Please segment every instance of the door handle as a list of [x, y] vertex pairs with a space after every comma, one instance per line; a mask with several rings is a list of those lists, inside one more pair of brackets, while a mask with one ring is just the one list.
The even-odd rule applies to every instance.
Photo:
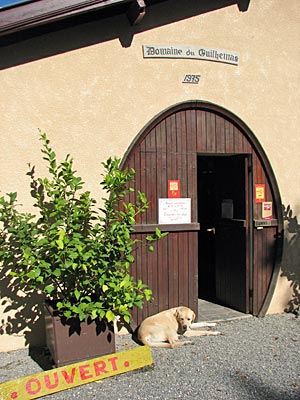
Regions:
[[215, 234], [215, 227], [211, 227], [213, 228], [207, 228], [206, 231], [209, 232], [213, 232], [211, 233]]

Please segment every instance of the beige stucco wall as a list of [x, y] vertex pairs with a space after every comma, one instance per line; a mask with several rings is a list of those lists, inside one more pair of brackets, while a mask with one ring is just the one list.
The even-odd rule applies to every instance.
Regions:
[[[300, 160], [299, 156], [300, 140], [300, 54], [299, 50], [300, 34], [300, 17], [299, 0], [289, 0], [288, 5], [282, 0], [251, 0], [248, 12], [242, 12], [234, 5], [176, 21], [176, 2], [172, 5], [161, 4], [151, 8], [140, 26], [135, 28], [130, 27], [125, 15], [79, 26], [22, 42], [0, 50], [0, 57], [20, 58], [20, 54], [37, 53], [41, 48], [54, 47], [57, 41], [69, 40], [72, 36], [77, 40], [91, 37], [93, 44], [86, 46], [69, 46], [74, 49], [29, 62], [18, 64], [0, 71], [1, 116], [0, 123], [1, 165], [0, 192], [18, 191], [20, 201], [28, 208], [31, 203], [28, 189], [27, 162], [34, 164], [38, 173], [46, 172], [40, 160], [38, 128], [47, 133], [60, 158], [69, 153], [73, 155], [77, 169], [96, 198], [101, 198], [99, 187], [101, 168], [100, 163], [112, 155], [123, 156], [127, 148], [138, 133], [154, 116], [175, 103], [193, 99], [209, 101], [224, 107], [239, 116], [255, 133], [267, 154], [275, 173], [284, 204], [290, 203], [296, 212], [300, 212]], [[237, 51], [240, 55], [240, 61], [238, 66], [206, 61], [175, 59], [143, 59], [142, 46], [147, 44], [180, 45], [192, 45]], [[281, 277], [270, 309], [271, 313], [282, 311], [291, 295], [287, 278]], [[4, 335], [3, 346], [0, 350], [24, 346], [23, 337]], [[199, 85], [182, 84], [185, 73], [200, 74], [201, 78]], [[123, 47], [121, 43], [130, 33], [134, 34], [130, 47]], [[115, 31], [116, 37], [106, 34]], [[161, 26], [151, 26], [161, 21]], [[36, 342], [44, 340], [41, 336]]]

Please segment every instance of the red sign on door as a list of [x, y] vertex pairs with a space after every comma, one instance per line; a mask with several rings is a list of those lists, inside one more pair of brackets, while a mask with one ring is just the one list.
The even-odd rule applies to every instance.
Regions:
[[255, 202], [257, 203], [261, 203], [265, 202], [265, 184], [255, 184]]
[[180, 198], [180, 181], [178, 180], [168, 180], [168, 198]]

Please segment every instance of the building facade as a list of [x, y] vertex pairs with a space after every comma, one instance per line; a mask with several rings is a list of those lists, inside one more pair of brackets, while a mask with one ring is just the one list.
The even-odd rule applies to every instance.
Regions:
[[[136, 168], [136, 188], [145, 191], [151, 207], [137, 227], [137, 235], [145, 235], [157, 226], [171, 233], [158, 246], [153, 255], [137, 254], [133, 272], [146, 280], [154, 292], [155, 301], [134, 316], [138, 322], [147, 315], [178, 304], [187, 304], [196, 310], [199, 297], [256, 315], [281, 312], [299, 303], [299, 281], [300, 273], [297, 234], [290, 230], [283, 218], [282, 206], [290, 204], [296, 216], [299, 210], [300, 163], [298, 153], [300, 142], [300, 49], [300, 9], [298, 0], [259, 0], [243, 1], [87, 1], [77, 9], [58, 9], [55, 1], [35, 1], [0, 10], [1, 44], [0, 52], [1, 130], [1, 194], [16, 191], [25, 210], [33, 211], [29, 190], [28, 163], [35, 165], [38, 174], [45, 174], [45, 169], [40, 156], [39, 129], [46, 132], [59, 158], [71, 153], [78, 172], [95, 198], [100, 200], [101, 162], [112, 156], [121, 156], [123, 165]], [[2, 334], [1, 351], [44, 342], [39, 332], [43, 322], [40, 317], [29, 328], [26, 324], [27, 316], [36, 312], [37, 297], [24, 300], [21, 293], [10, 293], [9, 278], [2, 275], [0, 281]], [[172, 215], [165, 213], [169, 198], [172, 209]], [[181, 206], [176, 206], [176, 197], [183, 200]], [[185, 219], [177, 210], [184, 207]], [[179, 193], [171, 194], [172, 184]]]

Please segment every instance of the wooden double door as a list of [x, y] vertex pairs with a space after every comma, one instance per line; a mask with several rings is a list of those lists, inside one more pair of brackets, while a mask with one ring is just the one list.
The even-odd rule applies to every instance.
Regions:
[[[143, 310], [135, 310], [134, 317], [137, 323], [147, 316], [164, 309], [184, 304], [198, 311], [198, 298], [201, 297], [255, 315], [264, 315], [270, 302], [279, 270], [277, 262], [280, 258], [282, 238], [281, 234], [282, 228], [281, 202], [277, 183], [268, 160], [256, 137], [240, 119], [228, 111], [214, 104], [193, 101], [179, 104], [171, 107], [152, 120], [133, 141], [124, 158], [122, 166], [136, 169], [135, 189], [145, 192], [150, 204], [149, 209], [140, 218], [136, 227], [136, 237], [141, 239], [159, 227], [163, 231], [168, 231], [169, 235], [159, 243], [152, 254], [140, 248], [136, 252], [132, 273], [150, 286], [153, 291], [154, 302], [145, 304]], [[170, 224], [162, 226], [158, 224], [159, 199], [168, 197], [168, 180], [180, 180], [180, 197], [191, 199], [191, 222], [184, 224]], [[256, 201], [254, 190], [256, 184], [263, 185], [265, 200], [273, 204], [272, 218], [264, 222], [262, 216], [262, 204]]]

